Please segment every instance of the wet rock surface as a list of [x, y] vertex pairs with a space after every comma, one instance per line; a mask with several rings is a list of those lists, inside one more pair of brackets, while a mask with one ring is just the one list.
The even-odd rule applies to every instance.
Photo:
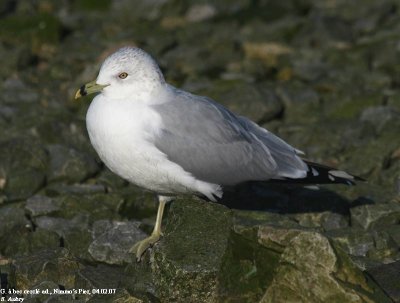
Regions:
[[[252, 1], [242, 0], [210, 2], [182, 1], [41, 1], [3, 1], [0, 5], [0, 56], [3, 60], [0, 73], [0, 288], [8, 290], [62, 290], [108, 289], [111, 293], [44, 293], [23, 295], [28, 302], [209, 302], [400, 302], [399, 264], [400, 260], [400, 86], [398, 58], [400, 31], [400, 5], [394, 1]], [[310, 160], [345, 169], [369, 180], [354, 187], [324, 185], [318, 190], [301, 186], [248, 184], [226, 193], [221, 204], [212, 204], [196, 198], [179, 198], [167, 207], [164, 222], [164, 236], [139, 264], [127, 251], [135, 242], [151, 232], [157, 208], [153, 195], [123, 181], [104, 167], [90, 145], [84, 121], [90, 99], [73, 102], [74, 91], [83, 84], [94, 79], [105, 56], [121, 45], [138, 45], [157, 58], [168, 82], [192, 92], [212, 97], [235, 112], [249, 117], [305, 152]]]

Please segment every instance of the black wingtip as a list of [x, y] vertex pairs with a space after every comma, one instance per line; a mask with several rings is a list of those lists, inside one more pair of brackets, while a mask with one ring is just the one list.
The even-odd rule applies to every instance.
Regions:
[[272, 180], [272, 181], [289, 183], [306, 184], [343, 184], [351, 186], [356, 184], [356, 182], [360, 181], [362, 182], [366, 180], [358, 176], [355, 176], [344, 171], [340, 170], [327, 166], [305, 160], [304, 160], [307, 165], [309, 169], [306, 176], [304, 178], [292, 179], [288, 178], [283, 180]]
[[315, 180], [320, 184], [333, 184], [338, 183], [350, 185], [355, 185], [357, 181], [365, 181], [364, 179], [358, 176], [353, 175], [345, 171], [336, 169], [331, 167], [312, 162], [308, 161], [305, 161], [309, 168], [309, 171], [306, 178], [310, 178]]

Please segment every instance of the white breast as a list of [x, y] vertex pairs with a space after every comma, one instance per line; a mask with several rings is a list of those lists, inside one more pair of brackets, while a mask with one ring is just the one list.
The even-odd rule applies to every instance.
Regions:
[[168, 160], [166, 155], [159, 151], [153, 143], [162, 127], [162, 118], [149, 106], [143, 102], [136, 102], [121, 100], [110, 100], [99, 94], [93, 100], [89, 108], [86, 119], [89, 136], [92, 144], [102, 160], [111, 171], [132, 183], [156, 192], [166, 194], [189, 193], [201, 193], [207, 196], [217, 190], [217, 186], [197, 180], [189, 173], [176, 164]]

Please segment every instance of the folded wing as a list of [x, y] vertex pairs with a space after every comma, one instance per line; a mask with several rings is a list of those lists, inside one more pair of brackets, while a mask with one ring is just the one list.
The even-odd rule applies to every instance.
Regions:
[[157, 148], [164, 153], [172, 162], [176, 163], [199, 180], [224, 185], [233, 185], [248, 181], [265, 181], [270, 179], [301, 178], [306, 176], [308, 167], [298, 156], [299, 151], [271, 133], [246, 118], [235, 115], [224, 107], [207, 98], [194, 95], [172, 88], [174, 92], [170, 100], [152, 107], [160, 114], [163, 124], [163, 129], [154, 142]]

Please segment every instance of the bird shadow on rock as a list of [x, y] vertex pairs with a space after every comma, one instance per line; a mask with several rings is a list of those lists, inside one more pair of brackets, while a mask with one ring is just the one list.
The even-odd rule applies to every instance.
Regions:
[[253, 182], [249, 182], [233, 188], [225, 189], [223, 198], [217, 202], [232, 209], [247, 210], [265, 211], [284, 214], [324, 212], [327, 211], [344, 215], [349, 215], [350, 209], [356, 205], [373, 204], [371, 200], [360, 198], [354, 201], [352, 201], [332, 191], [325, 188], [309, 188], [296, 184], [273, 184]]

